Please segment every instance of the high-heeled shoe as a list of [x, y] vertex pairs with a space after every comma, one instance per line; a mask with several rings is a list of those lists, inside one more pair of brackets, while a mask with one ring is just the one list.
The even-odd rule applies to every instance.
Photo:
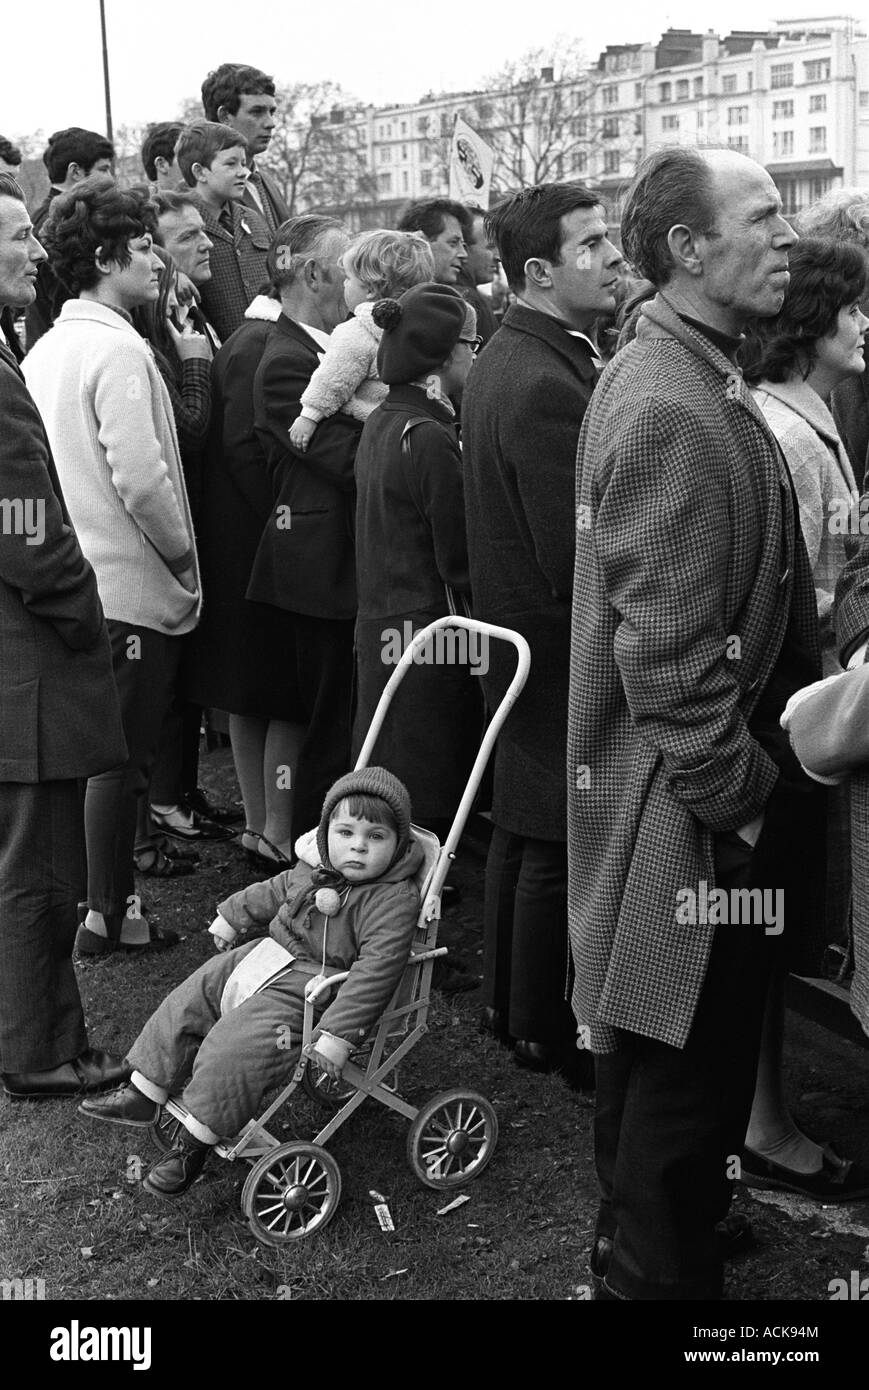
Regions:
[[[280, 870], [292, 867], [294, 861], [289, 858], [275, 845], [260, 832], [256, 832], [246, 827], [242, 834], [242, 846], [248, 861], [257, 866], [275, 870]], [[270, 853], [264, 853], [259, 849], [254, 849], [244, 843], [245, 838], [255, 840], [259, 846], [265, 846]]]

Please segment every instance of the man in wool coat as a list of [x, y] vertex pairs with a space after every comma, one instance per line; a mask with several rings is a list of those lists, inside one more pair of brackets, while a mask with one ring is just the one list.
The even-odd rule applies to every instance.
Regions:
[[[0, 1077], [6, 1093], [17, 1099], [84, 1094], [117, 1084], [128, 1075], [127, 1067], [107, 1053], [89, 1047], [72, 958], [78, 902], [85, 885], [83, 779], [114, 766], [126, 756], [107, 633], [95, 577], [71, 527], [42, 421], [12, 353], [0, 336], [0, 413], [4, 422], [0, 452]], [[0, 307], [22, 308], [34, 302], [37, 272], [46, 255], [33, 232], [21, 189], [10, 175], [0, 175]]]
[[722, 1244], [714, 1229], [727, 1213], [751, 1105], [765, 998], [777, 951], [796, 953], [823, 886], [823, 805], [794, 759], [777, 721], [791, 692], [821, 674], [813, 585], [785, 461], [733, 362], [745, 321], [779, 311], [788, 283], [788, 251], [795, 240], [773, 181], [757, 163], [734, 152], [669, 147], [650, 156], [639, 169], [621, 221], [625, 254], [660, 290], [640, 317], [636, 340], [616, 356], [601, 377], [580, 433], [568, 747], [569, 918], [576, 977], [573, 1001], [582, 1039], [597, 1055], [596, 1160], [602, 1198], [591, 1264], [598, 1297], [646, 1300], [716, 1299], [722, 1295]]
[[[510, 287], [518, 297], [470, 375], [463, 402], [463, 459], [473, 613], [480, 619], [520, 631], [531, 646], [531, 667], [528, 681], [498, 740], [494, 769], [493, 834], [486, 868], [483, 1023], [504, 1038], [513, 1038], [516, 1062], [540, 1071], [560, 1066], [581, 1079], [575, 1025], [567, 1000], [566, 732], [570, 614], [575, 548], [574, 507], [576, 445], [581, 421], [596, 381], [596, 348], [590, 336], [596, 316], [612, 311], [621, 255], [609, 241], [596, 195], [579, 183], [530, 187], [502, 201], [486, 220], [489, 237], [497, 245]], [[501, 700], [512, 674], [512, 648], [493, 642], [484, 688], [492, 709]]]

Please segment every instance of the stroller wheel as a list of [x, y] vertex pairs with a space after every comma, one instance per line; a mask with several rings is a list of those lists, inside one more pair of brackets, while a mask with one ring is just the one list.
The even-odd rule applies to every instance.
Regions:
[[[348, 1082], [334, 1080], [317, 1066], [313, 1061], [309, 1060], [306, 1065], [301, 1084], [302, 1088], [309, 1098], [330, 1111], [335, 1112], [355, 1094], [356, 1088]], [[353, 1061], [359, 1060], [354, 1056]]]
[[156, 1119], [149, 1129], [149, 1134], [153, 1142], [161, 1153], [168, 1153], [177, 1147], [178, 1134], [183, 1130], [182, 1123], [162, 1106], [158, 1110]]
[[495, 1113], [490, 1103], [479, 1094], [457, 1089], [438, 1095], [420, 1109], [408, 1133], [407, 1156], [412, 1170], [422, 1183], [435, 1189], [447, 1189], [457, 1187], [477, 1177], [489, 1163], [497, 1141], [498, 1125]]
[[278, 1247], [306, 1237], [323, 1228], [336, 1212], [341, 1192], [341, 1175], [336, 1161], [326, 1149], [314, 1144], [296, 1141], [278, 1147], [256, 1161], [248, 1174], [242, 1193], [242, 1209], [255, 1236], [263, 1243]]

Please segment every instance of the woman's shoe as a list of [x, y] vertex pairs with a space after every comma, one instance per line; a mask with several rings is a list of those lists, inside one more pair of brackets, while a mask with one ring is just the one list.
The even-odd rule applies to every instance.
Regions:
[[151, 818], [155, 826], [173, 839], [188, 842], [196, 842], [206, 840], [218, 841], [233, 838], [234, 831], [225, 826], [209, 820], [197, 812], [178, 805], [161, 810], [151, 805], [149, 809]]
[[[129, 954], [139, 954], [164, 951], [178, 945], [181, 940], [180, 934], [169, 929], [163, 928], [145, 918], [148, 931], [147, 939], [143, 940], [138, 939], [139, 933], [132, 939], [125, 939], [125, 929], [128, 918], [122, 925], [117, 948], [125, 951]], [[128, 932], [128, 937], [133, 937], [132, 927]]]
[[[281, 870], [293, 866], [293, 861], [261, 833], [246, 827], [242, 833], [242, 845], [249, 861], [259, 867]], [[244, 844], [245, 840], [250, 840], [256, 842], [257, 848], [253, 848], [248, 844]], [[271, 853], [263, 853], [259, 846], [265, 846]]]
[[853, 1161], [840, 1158], [830, 1145], [824, 1145], [821, 1170], [810, 1174], [801, 1173], [787, 1168], [747, 1148], [743, 1149], [740, 1180], [744, 1186], [764, 1190], [778, 1190], [827, 1203], [835, 1203], [861, 1200], [869, 1196], [869, 1170]]
[[146, 876], [161, 878], [169, 878], [189, 875], [195, 871], [198, 855], [192, 860], [189, 853], [175, 854], [154, 845], [138, 851], [134, 856], [136, 871]]

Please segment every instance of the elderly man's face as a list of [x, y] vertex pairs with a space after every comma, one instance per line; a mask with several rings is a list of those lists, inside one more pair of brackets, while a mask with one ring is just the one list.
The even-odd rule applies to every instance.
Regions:
[[160, 238], [165, 249], [173, 258], [180, 270], [184, 272], [196, 286], [201, 285], [211, 279], [210, 250], [213, 244], [207, 235], [203, 219], [197, 208], [188, 204], [177, 211], [168, 211], [160, 215], [158, 222]]
[[749, 317], [775, 315], [781, 309], [789, 283], [788, 252], [798, 238], [781, 214], [781, 199], [770, 175], [760, 166], [742, 156], [715, 152], [716, 158], [710, 157], [716, 208], [715, 231], [696, 240], [702, 261], [702, 294], [729, 322], [732, 331], [738, 334]]
[[330, 233], [322, 255], [317, 257], [321, 276], [318, 304], [324, 323], [325, 331], [330, 332], [347, 318], [347, 308], [344, 297], [346, 274], [343, 264], [343, 258], [350, 244], [350, 236], [343, 231], [336, 230]]
[[10, 196], [0, 196], [0, 306], [23, 307], [32, 303], [36, 294], [36, 277], [40, 263], [47, 259], [46, 253], [35, 236], [25, 204]]

